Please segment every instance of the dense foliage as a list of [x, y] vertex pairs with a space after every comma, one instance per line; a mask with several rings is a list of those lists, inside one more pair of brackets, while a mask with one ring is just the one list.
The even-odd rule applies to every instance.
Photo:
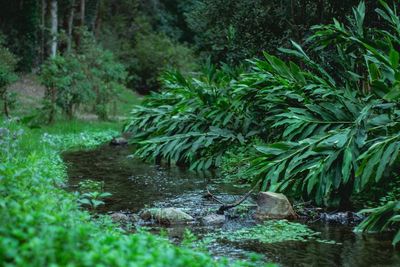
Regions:
[[383, 28], [364, 27], [366, 7], [364, 3], [353, 9], [353, 15], [345, 24], [336, 20], [331, 24], [312, 27], [313, 34], [307, 39], [307, 53], [298, 43], [292, 42], [293, 49], [280, 49], [295, 61], [286, 62], [265, 52], [265, 59], [253, 59], [251, 70], [232, 76], [226, 68], [216, 72], [218, 79], [211, 79], [209, 74], [194, 78], [184, 78], [178, 74], [166, 76], [164, 92], [150, 96], [143, 105], [133, 110], [131, 122], [125, 129], [133, 133], [132, 143], [139, 146], [137, 154], [144, 158], [157, 158], [162, 157], [174, 162], [187, 162], [192, 168], [205, 169], [219, 165], [219, 159], [231, 146], [240, 146], [254, 142], [254, 137], [264, 143], [257, 142], [251, 164], [242, 174], [262, 183], [261, 189], [284, 192], [295, 197], [312, 200], [319, 205], [331, 207], [351, 208], [351, 198], [356, 195], [369, 192], [373, 187], [383, 187], [398, 177], [397, 167], [400, 148], [398, 107], [400, 58], [397, 48], [400, 43], [400, 20], [394, 8], [382, 1], [382, 8], [376, 12], [387, 25]]
[[[50, 265], [71, 266], [222, 266], [233, 266], [237, 263], [224, 261], [214, 261], [205, 253], [193, 251], [186, 247], [179, 248], [170, 244], [166, 239], [142, 232], [135, 234], [127, 234], [111, 223], [108, 217], [100, 217], [93, 222], [89, 213], [78, 208], [77, 196], [67, 192], [63, 188], [66, 176], [65, 167], [60, 157], [59, 153], [63, 150], [75, 147], [93, 147], [110, 138], [117, 132], [108, 130], [102, 133], [98, 131], [110, 126], [98, 127], [89, 125], [79, 126], [82, 134], [68, 134], [63, 127], [57, 126], [63, 135], [53, 133], [47, 134], [42, 130], [38, 131], [26, 129], [13, 122], [2, 122], [0, 128], [0, 239], [0, 260], [3, 264], [11, 266], [46, 266]], [[242, 264], [236, 264], [249, 267], [252, 263]]]
[[[199, 52], [212, 57], [213, 61], [217, 63], [221, 61], [237, 64], [242, 60], [256, 56], [262, 56], [262, 51], [268, 51], [276, 55], [278, 47], [288, 45], [291, 39], [301, 42], [309, 33], [309, 27], [314, 24], [329, 23], [334, 17], [341, 20], [350, 12], [352, 7], [358, 4], [358, 0], [339, 1], [335, 0], [272, 0], [268, 1], [256, 0], [251, 1], [231, 0], [199, 0], [193, 2], [192, 6], [186, 13], [187, 21], [190, 28], [194, 33], [194, 41]], [[367, 4], [370, 10], [367, 21], [368, 25], [378, 22], [373, 11], [379, 1], [369, 0]]]
[[[147, 95], [142, 103], [134, 107], [123, 129], [136, 149], [136, 156], [159, 163], [183, 165], [199, 171], [221, 167], [232, 183], [252, 183], [254, 189], [283, 192], [291, 198], [329, 209], [359, 210], [370, 216], [357, 227], [361, 231], [398, 231], [393, 241], [394, 246], [400, 242], [400, 179], [399, 164], [400, 142], [400, 20], [397, 0], [391, 2], [366, 0], [355, 7], [359, 0], [272, 0], [268, 1], [212, 0], [41, 0], [2, 1], [0, 15], [0, 51], [0, 100], [5, 117], [16, 103], [8, 88], [17, 78], [16, 71], [37, 72], [46, 91], [39, 114], [0, 122], [0, 262], [10, 265], [139, 266], [233, 266], [240, 263], [214, 260], [203, 252], [171, 245], [167, 240], [140, 231], [133, 236], [116, 227], [107, 216], [95, 215], [82, 209], [82, 205], [94, 212], [108, 193], [82, 190], [102, 186], [90, 180], [82, 181], [81, 196], [64, 191], [65, 168], [59, 153], [72, 148], [94, 148], [118, 134], [108, 124], [99, 130], [75, 131], [73, 118], [89, 111], [102, 120], [108, 120], [112, 111], [121, 107], [128, 88]], [[297, 224], [278, 221], [219, 236], [234, 242], [241, 238], [262, 241], [302, 240], [314, 232]], [[45, 133], [55, 128], [39, 128], [40, 122], [54, 123], [62, 112], [69, 120], [68, 126], [55, 133]], [[31, 129], [24, 128], [20, 123], [30, 122]]]
[[128, 70], [131, 74], [129, 85], [134, 88], [139, 92], [144, 94], [160, 88], [159, 78], [162, 73], [171, 69], [176, 69], [186, 73], [196, 70], [197, 67], [196, 60], [191, 49], [185, 45], [181, 44], [161, 33], [144, 32], [146, 33], [136, 35], [135, 46], [130, 56], [129, 54], [130, 63], [128, 66]]
[[47, 87], [46, 101], [44, 107], [49, 110], [45, 113], [48, 117], [48, 122], [53, 122], [55, 119], [56, 107], [60, 107], [63, 112], [71, 119], [74, 115], [75, 110], [81, 105], [92, 105], [96, 114], [102, 119], [107, 119], [109, 113], [111, 108], [109, 104], [116, 100], [123, 89], [125, 84], [127, 75], [123, 65], [118, 63], [111, 52], [103, 49], [95, 44], [89, 36], [84, 41], [80, 53], [69, 53], [64, 56], [60, 55], [50, 59], [42, 66], [41, 77], [42, 83]]
[[204, 75], [194, 78], [185, 78], [179, 73], [166, 73], [164, 77], [165, 88], [162, 92], [153, 94], [146, 99], [142, 105], [136, 107], [132, 113], [133, 115], [125, 130], [133, 133], [133, 142], [141, 145], [135, 153], [143, 158], [152, 159], [164, 158], [170, 162], [180, 164], [190, 163], [192, 169], [207, 169], [220, 163], [225, 149], [234, 143], [245, 143], [245, 138], [254, 135], [252, 118], [246, 118], [246, 114], [242, 113], [240, 108], [234, 106], [241, 103], [234, 99], [230, 89], [231, 79], [237, 77], [238, 73], [226, 66], [224, 70], [218, 70], [209, 64], [204, 71]]

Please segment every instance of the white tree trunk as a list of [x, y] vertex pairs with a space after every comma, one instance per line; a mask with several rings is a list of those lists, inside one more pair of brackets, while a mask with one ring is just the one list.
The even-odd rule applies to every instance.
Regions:
[[80, 21], [82, 27], [83, 26], [85, 25], [85, 4], [86, 0], [81, 0], [80, 14], [81, 18], [80, 17], [81, 23]]
[[50, 48], [51, 54], [50, 53], [51, 58], [54, 58], [56, 56], [57, 52], [57, 47], [58, 39], [57, 41], [58, 27], [58, 5], [57, 0], [51, 0], [51, 5], [50, 9], [51, 17], [51, 50]]
[[46, 24], [46, 11], [47, 5], [46, 0], [42, 0], [41, 3], [41, 45], [40, 49], [41, 53], [41, 63], [43, 63], [45, 58], [46, 44], [45, 38], [46, 38], [45, 30]]
[[72, 48], [72, 38], [73, 24], [74, 20], [75, 4], [75, 0], [72, 0], [71, 2], [71, 6], [70, 13], [68, 21], [68, 33], [67, 48], [67, 52], [70, 53]]

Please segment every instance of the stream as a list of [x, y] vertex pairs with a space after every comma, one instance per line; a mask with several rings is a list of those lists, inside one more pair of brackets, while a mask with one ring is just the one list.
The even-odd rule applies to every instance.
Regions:
[[[132, 153], [132, 149], [128, 147], [118, 147], [104, 146], [96, 150], [64, 153], [63, 157], [68, 167], [69, 183], [71, 190], [76, 190], [79, 182], [86, 179], [98, 181], [104, 181], [104, 190], [112, 194], [99, 209], [99, 213], [123, 212], [129, 214], [134, 214], [147, 207], [169, 207], [180, 208], [195, 218], [195, 222], [191, 224], [164, 226], [160, 225], [147, 225], [151, 231], [156, 233], [163, 229], [173, 242], [179, 243], [186, 228], [201, 238], [206, 234], [218, 231], [231, 231], [255, 225], [252, 217], [245, 214], [236, 214], [234, 210], [223, 225], [204, 225], [199, 222], [199, 218], [219, 207], [218, 203], [203, 197], [207, 186], [221, 199], [227, 202], [231, 202], [239, 198], [248, 188], [237, 188], [229, 184], [219, 183], [218, 174], [212, 173], [197, 173], [176, 167], [164, 167], [152, 165], [129, 157]], [[269, 244], [242, 241], [234, 243], [224, 242], [212, 243], [209, 247], [210, 253], [216, 257], [224, 256], [233, 259], [246, 259], [249, 253], [257, 253], [263, 256], [263, 260], [267, 262], [275, 262], [283, 266], [400, 266], [400, 255], [399, 251], [394, 250], [391, 244], [391, 236], [386, 234], [372, 235], [354, 234], [350, 226], [315, 223], [307, 225], [313, 230], [320, 232], [322, 239], [335, 241], [335, 244], [318, 242], [314, 240], [304, 241], [291, 241]]]

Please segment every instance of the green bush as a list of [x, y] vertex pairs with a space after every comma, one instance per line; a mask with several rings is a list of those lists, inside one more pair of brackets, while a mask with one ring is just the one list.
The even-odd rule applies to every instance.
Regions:
[[90, 102], [94, 107], [95, 113], [103, 120], [107, 119], [110, 113], [110, 104], [115, 103], [122, 91], [126, 89], [125, 85], [127, 80], [127, 72], [122, 64], [118, 62], [112, 52], [104, 49], [95, 42], [92, 35], [85, 33], [85, 38], [83, 38], [83, 43], [79, 53], [81, 59], [81, 63], [84, 67], [86, 76], [91, 85], [91, 89], [94, 94], [93, 98]]
[[189, 73], [197, 69], [196, 60], [191, 49], [185, 45], [177, 42], [163, 34], [150, 32], [148, 33], [141, 33], [136, 36], [135, 41], [135, 46], [133, 50], [133, 61], [128, 67], [132, 77], [131, 76], [130, 86], [141, 93], [148, 93], [151, 91], [158, 90], [160, 87], [159, 79], [162, 72], [174, 68], [179, 70], [185, 73]]
[[220, 164], [223, 153], [226, 149], [235, 144], [244, 144], [246, 138], [255, 134], [256, 123], [246, 116], [240, 102], [233, 98], [230, 86], [232, 79], [238, 76], [241, 70], [230, 69], [226, 66], [220, 70], [209, 64], [197, 78], [186, 78], [177, 72], [166, 73], [163, 77], [164, 87], [160, 93], [154, 93], [147, 97], [143, 104], [134, 108], [130, 122], [125, 126], [125, 131], [132, 133], [131, 143], [139, 145], [135, 154], [143, 158], [156, 160], [163, 157], [171, 163], [184, 164], [190, 164], [192, 169], [207, 169]]
[[46, 86], [47, 89], [46, 94], [47, 105], [46, 106], [48, 109], [49, 121], [55, 120], [50, 116], [54, 116], [56, 105], [61, 108], [64, 113], [71, 119], [73, 118], [75, 108], [81, 104], [87, 102], [92, 96], [91, 85], [87, 78], [81, 59], [75, 55], [69, 55], [64, 57], [60, 56], [50, 59], [42, 66], [41, 77], [42, 84]]
[[41, 75], [42, 84], [47, 87], [45, 106], [45, 115], [48, 116], [48, 122], [54, 122], [57, 106], [69, 117], [67, 118], [72, 119], [77, 108], [82, 105], [91, 106], [100, 119], [106, 120], [110, 112], [110, 105], [116, 101], [123, 90], [125, 90], [125, 83], [127, 74], [123, 65], [117, 62], [112, 53], [103, 49], [95, 43], [91, 36], [86, 34], [81, 48], [79, 53], [71, 53], [64, 56], [59, 55], [54, 58], [50, 59], [42, 66]]
[[[59, 154], [61, 150], [70, 149], [76, 146], [83, 147], [87, 144], [93, 144], [95, 135], [109, 136], [109, 134], [102, 135], [91, 130], [72, 138], [64, 129], [64, 136], [60, 137], [53, 134], [43, 136], [43, 131], [25, 129], [12, 122], [2, 122], [0, 128], [0, 261], [7, 266], [218, 266], [251, 265], [229, 262], [225, 260], [215, 261], [209, 256], [203, 253], [184, 248], [174, 246], [164, 239], [140, 231], [136, 234], [127, 234], [111, 223], [109, 217], [100, 216], [98, 220], [93, 220], [89, 213], [79, 209], [77, 196], [67, 192], [63, 189], [66, 177], [66, 168], [61, 159]], [[100, 138], [96, 144], [100, 144], [104, 140]], [[59, 141], [61, 138], [67, 142]]]

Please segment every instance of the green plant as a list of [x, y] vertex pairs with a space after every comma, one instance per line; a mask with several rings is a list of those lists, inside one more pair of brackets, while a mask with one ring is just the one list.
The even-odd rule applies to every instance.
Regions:
[[252, 241], [256, 241], [262, 243], [275, 243], [291, 241], [296, 241], [303, 242], [309, 240], [315, 240], [319, 242], [327, 243], [327, 242], [331, 243], [333, 241], [323, 240], [318, 238], [319, 233], [313, 231], [306, 226], [302, 224], [290, 222], [284, 220], [271, 221], [267, 221], [262, 224], [256, 226], [238, 230], [234, 231], [224, 232], [213, 234], [208, 235], [208, 238], [219, 240], [226, 240], [231, 242]]
[[86, 180], [80, 181], [78, 184], [78, 188], [80, 192], [86, 193], [93, 192], [103, 192], [104, 190], [104, 181], [96, 181], [88, 179]]
[[189, 73], [196, 70], [197, 68], [196, 60], [192, 51], [188, 46], [179, 43], [163, 34], [149, 32], [138, 34], [135, 39], [135, 46], [133, 52], [133, 62], [129, 66], [129, 71], [132, 75], [130, 82], [130, 86], [141, 93], [145, 94], [151, 91], [157, 91], [160, 87], [160, 83], [159, 79], [162, 73], [173, 68], [181, 71], [185, 73]]
[[[389, 181], [386, 174], [396, 163], [399, 147], [397, 130], [398, 130], [397, 102], [387, 97], [392, 94], [394, 83], [391, 76], [386, 77], [384, 73], [392, 72], [395, 77], [398, 70], [396, 53], [393, 49], [391, 43], [397, 40], [395, 36], [377, 29], [368, 39], [360, 39], [364, 31], [362, 23], [366, 6], [362, 3], [354, 11], [354, 18], [351, 25], [347, 27], [337, 22], [331, 25], [318, 27], [317, 33], [309, 38], [313, 48], [319, 50], [331, 46], [337, 48], [339, 58], [343, 60], [341, 66], [346, 69], [338, 69], [339, 73], [348, 73], [338, 78], [330, 73], [329, 69], [317, 63], [306, 54], [300, 46], [293, 42], [294, 50], [285, 49], [281, 50], [296, 57], [309, 67], [303, 70], [292, 62], [287, 64], [273, 56], [266, 55], [266, 61], [256, 61], [258, 77], [262, 72], [270, 83], [267, 97], [275, 102], [263, 98], [262, 89], [256, 102], [268, 107], [266, 111], [270, 116], [270, 128], [279, 130], [271, 144], [256, 147], [261, 155], [254, 158], [249, 173], [257, 175], [263, 182], [262, 189], [284, 191], [313, 198], [317, 203], [332, 206], [348, 207], [351, 195], [367, 190], [372, 186]], [[355, 54], [360, 53], [364, 60], [354, 64], [352, 57], [339, 57], [347, 51], [351, 46]], [[385, 35], [389, 42], [384, 44], [378, 41], [377, 36]], [[395, 12], [384, 4], [386, 11], [377, 11], [381, 13]], [[369, 80], [367, 86], [363, 77]], [[389, 56], [393, 62], [388, 62]], [[294, 103], [289, 102], [290, 97]]]
[[110, 104], [115, 103], [121, 93], [126, 90], [125, 85], [127, 78], [127, 73], [124, 66], [116, 60], [112, 52], [104, 49], [95, 42], [94, 38], [90, 33], [84, 32], [83, 44], [79, 52], [82, 59], [81, 64], [83, 64], [86, 76], [90, 83], [91, 91], [94, 96], [89, 103], [93, 105], [94, 112], [98, 115], [100, 119], [104, 120], [108, 119], [109, 114]]
[[63, 112], [67, 115], [69, 119], [73, 118], [75, 108], [81, 104], [87, 102], [91, 97], [92, 93], [89, 82], [85, 74], [81, 59], [76, 55], [59, 56], [50, 59], [42, 66], [41, 75], [41, 81], [46, 87], [46, 96], [44, 104], [44, 110], [46, 117], [48, 115], [47, 122], [52, 123], [55, 121], [56, 111], [57, 106], [61, 108]]
[[230, 86], [231, 79], [237, 77], [241, 70], [230, 69], [226, 66], [219, 70], [209, 64], [197, 78], [186, 78], [177, 72], [166, 73], [164, 77], [164, 90], [158, 93], [154, 93], [145, 99], [143, 104], [135, 107], [131, 114], [131, 119], [125, 127], [125, 131], [132, 133], [131, 143], [138, 145], [137, 155], [143, 158], [156, 160], [162, 158], [171, 163], [184, 164], [188, 163], [192, 169], [208, 169], [220, 164], [224, 151], [234, 144], [244, 144], [247, 138], [257, 133], [255, 123], [243, 112], [239, 102], [233, 98]]
[[127, 76], [124, 66], [118, 62], [110, 51], [105, 50], [95, 43], [92, 36], [88, 32], [83, 32], [82, 46], [78, 53], [69, 53], [64, 56], [59, 55], [50, 59], [42, 66], [41, 75], [42, 84], [46, 86], [46, 95], [44, 103], [44, 111], [48, 122], [52, 124], [55, 120], [57, 106], [66, 114], [69, 119], [72, 119], [77, 109], [82, 105], [91, 106], [100, 119], [107, 120], [112, 104], [116, 104], [120, 94], [125, 90], [125, 83]]
[[81, 205], [85, 205], [89, 207], [91, 210], [95, 211], [100, 205], [104, 205], [106, 203], [105, 202], [101, 200], [103, 199], [111, 196], [111, 194], [107, 192], [85, 192], [87, 193], [83, 193], [78, 200], [78, 201]]
[[[356, 231], [373, 232], [382, 232], [382, 231], [398, 229], [400, 222], [400, 201], [391, 201], [386, 204], [380, 207], [369, 209], [362, 210], [360, 213], [368, 214], [368, 216], [361, 224], [357, 226]], [[397, 230], [397, 233], [392, 242], [394, 246], [400, 242], [400, 230]]]

